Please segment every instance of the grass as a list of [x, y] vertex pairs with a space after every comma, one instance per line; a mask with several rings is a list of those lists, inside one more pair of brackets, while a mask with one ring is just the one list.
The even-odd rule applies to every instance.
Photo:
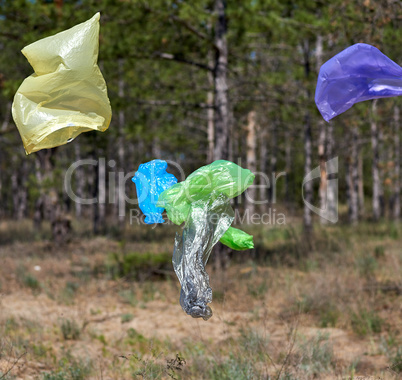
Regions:
[[[8, 378], [67, 379], [108, 378], [131, 379], [139, 378], [214, 379], [250, 379], [303, 380], [360, 376], [368, 374], [387, 380], [401, 371], [401, 334], [399, 322], [402, 257], [397, 237], [402, 236], [400, 224], [384, 223], [362, 223], [352, 229], [348, 226], [315, 227], [312, 249], [307, 250], [303, 242], [301, 225], [252, 229], [256, 243], [256, 251], [232, 253], [234, 258], [227, 272], [215, 272], [211, 264], [207, 266], [214, 295], [212, 305], [214, 316], [207, 322], [192, 319], [183, 313], [179, 305], [180, 286], [172, 271], [171, 258], [174, 228], [147, 230], [140, 227], [134, 240], [130, 233], [119, 235], [119, 239], [101, 237], [89, 239], [83, 231], [62, 250], [39, 240], [29, 230], [26, 235], [31, 241], [23, 243], [15, 226], [8, 232], [3, 224], [0, 229], [4, 245], [0, 247], [1, 308], [0, 321], [0, 336], [8, 342], [0, 354], [0, 370], [4, 374], [17, 357], [26, 352], [22, 361], [7, 374]], [[355, 350], [345, 357], [339, 355], [351, 347]], [[32, 272], [33, 265], [41, 265], [42, 271]], [[385, 363], [391, 368], [385, 372]]]
[[92, 365], [90, 360], [85, 361], [81, 359], [77, 359], [70, 354], [72, 353], [67, 353], [58, 363], [58, 369], [50, 372], [44, 373], [41, 378], [41, 380], [84, 380], [88, 378], [92, 371]]
[[377, 334], [382, 332], [384, 324], [384, 321], [374, 310], [361, 309], [357, 312], [352, 312], [351, 317], [351, 325], [353, 330], [357, 335], [362, 337], [371, 334]]

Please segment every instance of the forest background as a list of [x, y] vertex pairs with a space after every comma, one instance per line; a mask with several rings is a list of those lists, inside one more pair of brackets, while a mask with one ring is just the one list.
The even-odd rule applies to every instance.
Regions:
[[[0, 315], [2, 347], [11, 347], [0, 361], [0, 376], [44, 376], [47, 380], [76, 370], [102, 379], [102, 369], [116, 378], [151, 377], [154, 370], [161, 376], [173, 373], [155, 355], [149, 363], [136, 359], [149, 355], [151, 343], [166, 351], [184, 353], [188, 361], [184, 378], [259, 378], [296, 379], [347, 375], [380, 373], [385, 379], [401, 372], [401, 320], [401, 140], [401, 98], [390, 98], [360, 103], [328, 123], [324, 122], [313, 100], [320, 65], [350, 45], [361, 42], [373, 45], [398, 64], [402, 64], [402, 3], [397, 0], [253, 0], [241, 1], [209, 0], [0, 0], [0, 286], [4, 315]], [[217, 245], [215, 266], [214, 307], [227, 307], [231, 312], [216, 322], [238, 343], [227, 343], [225, 332], [201, 330], [217, 344], [212, 353], [202, 338], [197, 346], [175, 341], [183, 329], [191, 335], [196, 322], [181, 317], [176, 279], [162, 282], [156, 290], [153, 280], [170, 279], [173, 273], [170, 262], [175, 228], [168, 226], [142, 226], [132, 176], [140, 164], [156, 158], [169, 161], [169, 170], [181, 180], [199, 167], [218, 159], [230, 160], [256, 173], [255, 185], [235, 201], [239, 224], [254, 236], [255, 250], [236, 254]], [[11, 113], [12, 99], [20, 84], [33, 71], [20, 49], [29, 44], [90, 19], [98, 10], [101, 14], [99, 65], [107, 84], [114, 117], [107, 132], [86, 132], [67, 145], [26, 155]], [[23, 314], [28, 304], [42, 325], [55, 326], [52, 333], [30, 328], [33, 316]], [[138, 353], [129, 367], [116, 365], [116, 357], [123, 349]], [[71, 357], [78, 344], [94, 347], [85, 363]], [[293, 332], [313, 326], [332, 329], [327, 337], [303, 332], [303, 340]], [[96, 332], [85, 330], [89, 323], [101, 325], [116, 317], [119, 309], [117, 326]], [[282, 348], [271, 348], [261, 331], [273, 336], [281, 330]], [[141, 321], [152, 321], [161, 305], [168, 310], [165, 320], [146, 327]], [[44, 305], [55, 301], [63, 318], [49, 319]], [[95, 201], [75, 202], [65, 189], [69, 172], [72, 180], [68, 184], [78, 198]], [[170, 317], [182, 328], [158, 331]], [[328, 175], [328, 160], [337, 159], [337, 171]], [[303, 179], [318, 166], [318, 177], [303, 184]], [[155, 341], [154, 332], [170, 337], [171, 343]], [[121, 328], [129, 337], [123, 342], [114, 336]], [[321, 217], [311, 210], [309, 204], [326, 211]], [[14, 365], [24, 354], [25, 366]], [[24, 302], [16, 306], [16, 293]], [[98, 306], [91, 305], [91, 297], [97, 298]], [[85, 163], [71, 170], [73, 163]], [[235, 294], [245, 296], [238, 303]], [[238, 330], [241, 320], [248, 323]], [[333, 344], [335, 353], [326, 348]]]

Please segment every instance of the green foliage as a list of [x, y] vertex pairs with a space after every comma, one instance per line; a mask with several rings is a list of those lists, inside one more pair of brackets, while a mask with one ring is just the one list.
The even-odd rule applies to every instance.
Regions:
[[135, 252], [122, 255], [116, 253], [112, 254], [112, 261], [109, 269], [113, 277], [120, 277], [141, 278], [148, 277], [154, 273], [162, 269], [171, 268], [171, 253], [142, 253]]

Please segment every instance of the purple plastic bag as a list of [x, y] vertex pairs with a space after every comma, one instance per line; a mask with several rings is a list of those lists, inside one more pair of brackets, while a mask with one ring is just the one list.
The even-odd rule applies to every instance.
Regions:
[[386, 97], [390, 97], [402, 95], [402, 68], [386, 56], [373, 46], [366, 44], [360, 43], [351, 46], [339, 53], [322, 65], [318, 78], [315, 96], [315, 101], [318, 108], [324, 119], [327, 121], [351, 108], [355, 103], [367, 100]]

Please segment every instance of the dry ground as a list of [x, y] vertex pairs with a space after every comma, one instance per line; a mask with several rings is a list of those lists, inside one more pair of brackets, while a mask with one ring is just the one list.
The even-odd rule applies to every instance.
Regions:
[[[213, 317], [208, 321], [193, 319], [183, 313], [179, 304], [179, 285], [170, 265], [163, 260], [145, 262], [129, 261], [133, 256], [146, 257], [172, 251], [173, 234], [140, 236], [127, 240], [107, 238], [76, 238], [64, 247], [54, 247], [50, 242], [32, 239], [4, 239], [0, 249], [0, 379], [133, 379], [137, 378], [218, 379], [359, 379], [396, 379], [402, 377], [402, 301], [402, 256], [400, 227], [385, 224], [379, 227], [367, 226], [351, 233], [346, 227], [315, 232], [321, 237], [306, 255], [294, 231], [259, 231], [255, 237], [261, 241], [253, 255], [244, 253], [244, 260], [234, 260], [226, 272], [214, 272], [212, 266], [208, 267], [214, 292]], [[2, 223], [0, 233], [6, 234], [11, 225]]]

